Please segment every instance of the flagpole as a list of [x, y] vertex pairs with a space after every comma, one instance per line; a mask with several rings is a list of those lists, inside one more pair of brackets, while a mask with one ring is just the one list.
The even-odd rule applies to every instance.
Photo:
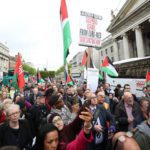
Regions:
[[90, 64], [91, 52], [91, 47], [88, 47], [88, 55], [87, 64], [87, 68], [90, 68]]

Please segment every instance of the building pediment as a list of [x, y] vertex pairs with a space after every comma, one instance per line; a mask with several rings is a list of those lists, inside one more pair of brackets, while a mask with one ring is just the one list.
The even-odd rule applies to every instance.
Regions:
[[119, 12], [114, 18], [111, 22], [111, 23], [108, 28], [107, 31], [110, 32], [112, 31], [114, 27], [119, 24], [131, 15], [138, 9], [139, 9], [142, 5], [143, 4], [149, 1], [150, 0], [127, 0]]

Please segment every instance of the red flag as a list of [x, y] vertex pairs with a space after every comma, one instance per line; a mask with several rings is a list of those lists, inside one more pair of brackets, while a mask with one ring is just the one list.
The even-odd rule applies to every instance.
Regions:
[[20, 59], [20, 55], [18, 52], [18, 54], [15, 66], [14, 75], [14, 82], [17, 82], [15, 83], [16, 87], [15, 85], [16, 88], [18, 85], [19, 89], [22, 89], [25, 85], [24, 72], [22, 66], [21, 57]]
[[147, 70], [146, 79], [146, 85], [150, 85], [150, 72], [148, 71]]
[[88, 55], [86, 51], [85, 51], [83, 56], [81, 65], [85, 66], [86, 64]]

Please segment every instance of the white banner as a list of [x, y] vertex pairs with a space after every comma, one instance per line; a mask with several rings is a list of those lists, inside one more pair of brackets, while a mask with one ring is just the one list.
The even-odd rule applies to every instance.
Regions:
[[79, 41], [79, 45], [84, 46], [96, 47], [100, 47], [101, 45], [101, 23], [102, 17], [98, 15], [92, 13], [84, 12], [86, 11], [81, 11], [80, 14], [80, 32]]
[[87, 88], [89, 89], [93, 92], [95, 92], [98, 86], [98, 80], [99, 70], [95, 68], [88, 68], [87, 73]]

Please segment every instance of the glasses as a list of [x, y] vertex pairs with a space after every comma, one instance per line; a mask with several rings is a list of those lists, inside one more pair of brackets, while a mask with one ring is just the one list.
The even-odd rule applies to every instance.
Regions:
[[51, 122], [54, 124], [55, 124], [63, 120], [59, 117]]
[[7, 115], [10, 117], [10, 116], [14, 116], [20, 114], [20, 111], [16, 111], [18, 112], [15, 112], [11, 114]]
[[125, 134], [118, 137], [114, 145], [113, 150], [116, 150], [119, 140], [121, 143], [125, 142], [126, 138], [126, 137], [131, 138], [133, 135], [133, 133], [129, 131], [125, 133]]

